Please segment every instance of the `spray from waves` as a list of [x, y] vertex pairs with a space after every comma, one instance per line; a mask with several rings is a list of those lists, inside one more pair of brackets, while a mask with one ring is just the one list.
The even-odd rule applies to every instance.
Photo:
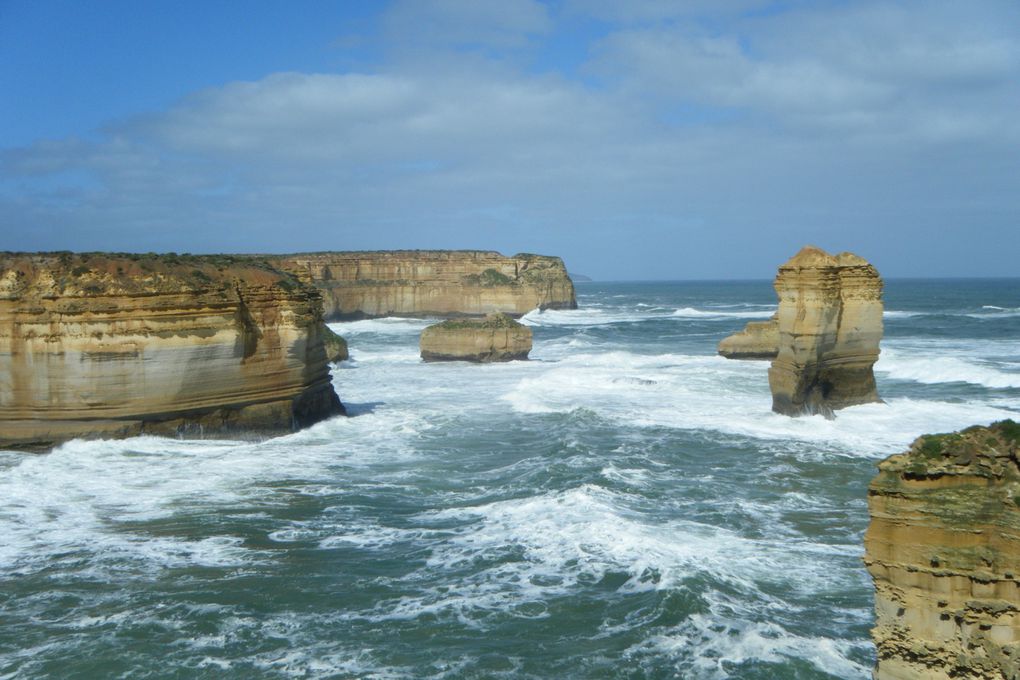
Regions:
[[[67, 571], [100, 577], [128, 565], [144, 574], [181, 566], [223, 566], [260, 563], [261, 555], [245, 546], [240, 538], [225, 533], [196, 539], [180, 536], [154, 535], [136, 527], [175, 516], [190, 509], [202, 513], [252, 504], [272, 503], [281, 492], [271, 481], [288, 477], [330, 483], [338, 465], [353, 468], [408, 458], [414, 450], [406, 442], [431, 426], [425, 417], [415, 413], [387, 411], [372, 418], [334, 418], [291, 435], [260, 442], [216, 440], [180, 440], [146, 436], [122, 440], [73, 440], [42, 456], [22, 456], [0, 474], [0, 495], [6, 500], [0, 510], [0, 569], [25, 575], [66, 563]], [[342, 439], [346, 453], [339, 456], [333, 444]]]
[[673, 309], [662, 307], [639, 307], [639, 311], [631, 311], [618, 308], [612, 311], [588, 308], [575, 310], [533, 310], [522, 317], [520, 322], [532, 326], [596, 326], [678, 318], [708, 320], [727, 320], [735, 318], [758, 319], [770, 318], [776, 309], [772, 306], [765, 309], [747, 309], [739, 311], [702, 310], [691, 307]]
[[[665, 628], [652, 646], [674, 648], [698, 655], [694, 668], [708, 668], [713, 647], [726, 652], [726, 659], [771, 661], [779, 657], [801, 658], [823, 669], [842, 668], [854, 671], [841, 677], [865, 674], [845, 654], [852, 646], [822, 636], [804, 639], [773, 622], [772, 610], [782, 610], [796, 619], [796, 612], [809, 608], [818, 592], [841, 592], [855, 576], [856, 562], [852, 557], [834, 567], [832, 557], [845, 555], [847, 547], [771, 538], [751, 539], [727, 529], [691, 521], [648, 522], [627, 506], [633, 501], [628, 494], [585, 483], [578, 487], [521, 498], [422, 513], [416, 521], [441, 527], [453, 536], [437, 544], [415, 580], [428, 583], [430, 573], [471, 573], [455, 588], [428, 588], [394, 602], [381, 603], [369, 616], [374, 621], [454, 613], [458, 619], [480, 627], [486, 618], [509, 610], [533, 619], [547, 616], [544, 602], [621, 573], [626, 578], [616, 589], [617, 594], [683, 590], [688, 579], [706, 580], [711, 586], [699, 596], [712, 617], [695, 617], [675, 628]], [[772, 652], [749, 644], [765, 625], [777, 646]], [[720, 632], [719, 621], [739, 610], [742, 617]], [[739, 643], [727, 642], [742, 625], [744, 629]], [[794, 563], [804, 566], [795, 572], [782, 566]], [[776, 595], [777, 591], [792, 593], [785, 600]], [[863, 611], [851, 613], [862, 619], [868, 614]]]
[[933, 356], [913, 357], [900, 350], [884, 348], [876, 365], [875, 370], [897, 380], [908, 380], [925, 384], [954, 383], [967, 383], [995, 389], [1020, 388], [1020, 372], [1008, 372], [970, 360], [951, 356]]
[[331, 322], [327, 324], [332, 330], [344, 336], [366, 334], [389, 335], [405, 335], [413, 333], [419, 333], [426, 327], [439, 321], [439, 319], [428, 319], [393, 317], [343, 322]]
[[734, 362], [715, 356], [679, 355], [640, 355], [620, 351], [570, 356], [549, 368], [520, 380], [501, 397], [519, 413], [564, 413], [586, 408], [624, 426], [659, 427], [708, 431], [766, 441], [802, 442], [851, 455], [879, 455], [902, 449], [922, 432], [945, 431], [1016, 416], [1013, 411], [981, 403], [953, 403], [935, 400], [891, 399], [883, 404], [870, 404], [842, 410], [834, 421], [819, 416], [792, 418], [772, 413], [765, 362]]
[[756, 319], [754, 318], [770, 318], [776, 311], [774, 307], [764, 310], [755, 310], [733, 311], [728, 312], [709, 310], [701, 310], [690, 307], [685, 307], [675, 310], [672, 314], [673, 317], [715, 319], [742, 318]]

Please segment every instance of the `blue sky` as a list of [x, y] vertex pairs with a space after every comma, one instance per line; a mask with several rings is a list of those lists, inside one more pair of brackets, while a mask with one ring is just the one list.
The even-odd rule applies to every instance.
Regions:
[[873, 261], [885, 276], [1020, 276], [1020, 4], [1012, 0], [941, 1], [667, 0], [399, 0], [392, 2], [65, 2], [0, 0], [0, 249], [280, 252], [329, 249], [474, 248], [559, 254], [572, 270], [608, 279], [763, 278], [806, 243], [855, 252]]

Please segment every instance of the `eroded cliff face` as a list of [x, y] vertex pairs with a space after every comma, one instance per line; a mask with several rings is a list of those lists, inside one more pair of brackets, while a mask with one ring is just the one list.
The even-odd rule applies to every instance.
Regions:
[[116, 255], [76, 255], [66, 254], [0, 254], [0, 448], [43, 448], [74, 437], [127, 436], [145, 433], [197, 435], [226, 432], [268, 434], [287, 432], [343, 411], [331, 384], [323, 343], [321, 302], [317, 291], [264, 263], [218, 256], [200, 257]]
[[780, 267], [774, 286], [779, 298], [778, 319], [778, 351], [769, 371], [769, 382], [773, 397], [773, 410], [788, 415], [823, 413], [830, 416], [833, 410], [860, 404], [879, 401], [872, 365], [877, 361], [883, 329], [882, 316], [882, 281], [874, 267], [858, 256], [846, 252], [833, 256], [809, 245]]
[[1020, 425], [1008, 420], [986, 427], [974, 427], [955, 434], [924, 436], [915, 441], [907, 453], [890, 457], [879, 465], [880, 472], [869, 487], [870, 525], [865, 536], [865, 561], [876, 587], [876, 625], [872, 632], [879, 656], [874, 676], [880, 680], [945, 680], [952, 679], [1014, 680], [1020, 676], [1020, 489]]
[[774, 359], [778, 353], [779, 334], [778, 325], [778, 318], [775, 314], [770, 320], [759, 322], [748, 322], [744, 329], [725, 338], [718, 344], [717, 351], [721, 356], [731, 359]]
[[342, 319], [390, 316], [440, 316], [481, 315], [497, 312], [518, 316], [537, 308], [576, 309], [575, 289], [560, 258], [523, 254], [507, 257], [494, 252], [474, 251], [380, 251], [376, 252], [329, 252], [270, 257], [271, 263], [295, 274], [321, 291], [327, 319]]
[[484, 363], [527, 359], [533, 343], [531, 329], [502, 313], [490, 315], [483, 319], [450, 320], [427, 327], [422, 333], [420, 339], [421, 356], [426, 361], [468, 361]]

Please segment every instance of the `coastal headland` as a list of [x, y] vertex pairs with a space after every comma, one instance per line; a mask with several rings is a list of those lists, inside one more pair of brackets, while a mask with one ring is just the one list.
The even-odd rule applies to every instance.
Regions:
[[126, 436], [148, 433], [171, 435], [268, 435], [289, 432], [344, 411], [332, 385], [323, 340], [321, 299], [317, 290], [266, 263], [245, 257], [112, 254], [6, 254], [0, 254], [0, 448], [45, 448], [71, 438]]

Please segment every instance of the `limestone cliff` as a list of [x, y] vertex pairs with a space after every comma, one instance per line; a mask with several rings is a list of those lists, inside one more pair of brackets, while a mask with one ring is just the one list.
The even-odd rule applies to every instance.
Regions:
[[780, 267], [774, 285], [779, 298], [778, 317], [778, 352], [769, 370], [769, 382], [773, 397], [773, 411], [789, 415], [821, 413], [828, 415], [834, 410], [854, 405], [880, 401], [872, 369], [879, 356], [879, 345], [882, 335], [882, 281], [874, 267], [858, 256], [848, 253], [832, 256], [819, 249], [808, 246]]
[[505, 314], [488, 315], [485, 319], [449, 320], [426, 328], [422, 333], [420, 339], [421, 356], [426, 361], [460, 361], [489, 362], [527, 359], [532, 346], [532, 334], [531, 329], [515, 321]]
[[973, 427], [956, 434], [924, 436], [915, 441], [908, 452], [885, 459], [869, 489], [870, 525], [865, 536], [865, 561], [876, 587], [876, 624], [872, 632], [879, 656], [874, 676], [879, 680], [1020, 679], [1020, 456], [1020, 425], [1004, 420], [989, 427]]
[[518, 316], [537, 308], [576, 309], [574, 287], [560, 258], [526, 254], [507, 257], [494, 252], [476, 251], [380, 251], [376, 252], [328, 252], [269, 257], [270, 261], [318, 288], [323, 295], [326, 318], [345, 319], [390, 316], [477, 316], [497, 312]]
[[744, 329], [725, 338], [718, 344], [717, 351], [721, 356], [731, 359], [774, 359], [778, 353], [778, 318], [775, 314], [770, 320], [759, 322], [748, 322]]
[[286, 432], [343, 411], [332, 387], [321, 334], [321, 300], [317, 291], [265, 263], [226, 257], [85, 254], [0, 254], [0, 448], [43, 448], [74, 437], [235, 432], [269, 434]]

